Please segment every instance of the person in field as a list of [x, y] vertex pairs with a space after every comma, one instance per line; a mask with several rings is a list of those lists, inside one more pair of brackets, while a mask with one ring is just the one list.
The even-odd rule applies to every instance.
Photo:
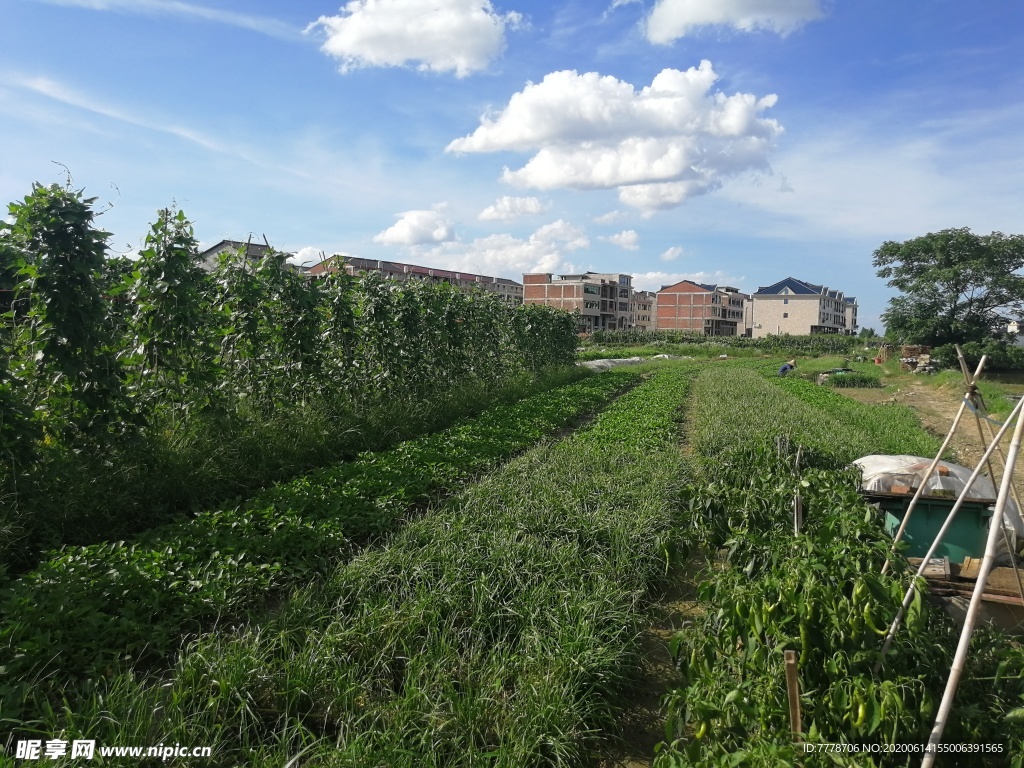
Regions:
[[786, 362], [779, 370], [778, 374], [780, 377], [784, 377], [792, 370], [796, 368], [796, 363], [795, 359]]

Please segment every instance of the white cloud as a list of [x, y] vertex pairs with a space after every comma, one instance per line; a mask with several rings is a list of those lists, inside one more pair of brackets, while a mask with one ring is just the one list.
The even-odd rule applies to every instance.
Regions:
[[667, 262], [676, 260], [685, 254], [684, 249], [680, 246], [672, 246], [665, 250], [660, 256], [660, 260]]
[[698, 283], [736, 286], [742, 284], [745, 278], [732, 276], [720, 271], [710, 272], [680, 273], [671, 273], [656, 271], [633, 274], [633, 286], [638, 289], [643, 290], [659, 291], [661, 287], [671, 285], [686, 279]]
[[618, 189], [621, 202], [647, 212], [677, 206], [688, 198], [717, 189], [725, 178], [752, 168], [767, 168], [767, 157], [783, 128], [774, 120], [760, 115], [777, 102], [774, 94], [759, 99], [751, 94], [727, 95], [710, 91], [718, 77], [707, 60], [685, 71], [665, 69], [646, 87], [637, 92], [630, 83], [599, 74], [562, 71], [548, 74], [540, 84], [531, 83], [512, 96], [506, 108], [495, 116], [484, 115], [478, 128], [471, 135], [449, 142], [447, 152], [535, 151], [533, 157], [519, 170], [504, 169], [502, 179], [513, 185], [542, 189]]
[[542, 213], [551, 207], [536, 197], [524, 197], [502, 196], [492, 205], [484, 209], [477, 217], [481, 220], [507, 221], [521, 216]]
[[441, 72], [454, 71], [458, 78], [483, 69], [505, 49], [505, 28], [516, 28], [523, 19], [516, 11], [502, 15], [495, 12], [490, 0], [351, 0], [334, 16], [322, 16], [306, 30], [322, 29], [327, 35], [321, 50], [341, 61], [341, 71], [346, 72], [363, 67], [401, 66], [415, 62], [420, 70]]
[[[785, 238], [852, 238], [880, 242], [889, 239], [901, 240], [951, 226], [969, 226], [976, 231], [1005, 230], [1019, 220], [1020, 191], [1024, 182], [1024, 160], [1012, 147], [1020, 144], [1019, 122], [1024, 119], [1024, 108], [1002, 115], [999, 132], [981, 133], [976, 119], [941, 132], [917, 130], [894, 136], [887, 126], [880, 128], [847, 124], [840, 128], [823, 127], [775, 159], [776, 173], [784, 183], [752, 175], [735, 180], [722, 197], [745, 207], [750, 225], [759, 219], [758, 235]], [[736, 215], [735, 209], [723, 218], [723, 227]]]
[[593, 222], [600, 224], [609, 224], [619, 220], [627, 216], [623, 211], [614, 210], [593, 218]]
[[424, 260], [451, 269], [520, 280], [523, 273], [537, 272], [570, 273], [578, 268], [566, 259], [566, 253], [589, 247], [589, 241], [582, 228], [560, 219], [541, 227], [525, 239], [503, 233], [475, 239], [468, 243], [444, 243], [423, 253]]
[[399, 218], [394, 225], [376, 235], [372, 241], [384, 244], [411, 246], [442, 243], [456, 239], [452, 223], [444, 214], [445, 205], [442, 204], [431, 210], [414, 210], [398, 214]]
[[657, 0], [644, 25], [646, 36], [653, 43], [666, 44], [692, 33], [696, 28], [717, 25], [728, 26], [743, 32], [769, 30], [784, 36], [797, 29], [807, 22], [820, 18], [823, 14], [819, 0]]
[[272, 18], [223, 10], [175, 0], [40, 0], [49, 4], [64, 6], [80, 7], [100, 11], [119, 11], [142, 14], [189, 17], [211, 21], [250, 30], [281, 39], [292, 40], [301, 38], [300, 31], [279, 20]]
[[326, 258], [326, 253], [323, 249], [312, 246], [306, 246], [297, 250], [289, 261], [296, 264], [305, 265], [310, 265], [318, 263], [322, 261]]
[[624, 249], [632, 251], [639, 250], [639, 235], [635, 230], [630, 229], [608, 236], [600, 236], [598, 239], [602, 241], [611, 243]]

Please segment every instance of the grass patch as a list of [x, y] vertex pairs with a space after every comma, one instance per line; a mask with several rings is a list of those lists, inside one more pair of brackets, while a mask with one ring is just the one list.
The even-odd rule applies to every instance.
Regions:
[[301, 589], [263, 626], [202, 637], [182, 656], [170, 678], [150, 680], [124, 674], [73, 711], [55, 711], [40, 724], [56, 734], [173, 743], [187, 733], [191, 743], [210, 744], [221, 763], [278, 766], [299, 754], [309, 765], [413, 767], [579, 765], [616, 720], [616, 701], [637, 671], [637, 644], [647, 592], [664, 576], [686, 471], [678, 446], [678, 415], [693, 370], [674, 367], [655, 372], [649, 381], [623, 396], [584, 429], [560, 443], [535, 448], [444, 505], [402, 529], [385, 547], [372, 549], [337, 568], [325, 582]]
[[386, 452], [362, 454], [357, 460], [324, 470], [265, 491], [247, 505], [204, 513], [190, 520], [151, 531], [130, 544], [115, 542], [65, 549], [10, 586], [0, 603], [5, 622], [0, 628], [0, 666], [4, 671], [0, 702], [0, 718], [19, 720], [45, 712], [57, 696], [71, 696], [78, 684], [85, 688], [125, 667], [161, 665], [177, 648], [183, 634], [206, 630], [215, 622], [241, 621], [265, 604], [269, 593], [322, 576], [364, 544], [398, 527], [415, 507], [438, 498], [601, 405], [638, 376], [631, 371], [615, 371], [495, 409], [452, 429], [406, 442]]

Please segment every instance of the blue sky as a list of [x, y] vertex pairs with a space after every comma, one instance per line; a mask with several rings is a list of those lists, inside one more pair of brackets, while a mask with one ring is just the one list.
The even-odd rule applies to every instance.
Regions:
[[203, 244], [252, 236], [307, 259], [324, 250], [520, 278], [523, 271], [623, 271], [650, 290], [683, 278], [730, 284], [751, 291], [790, 275], [858, 297], [861, 325], [876, 326], [890, 294], [871, 268], [871, 254], [884, 240], [901, 240], [949, 227], [1024, 233], [1024, 5], [1018, 0], [929, 0], [606, 0], [355, 0], [343, 4], [311, 0], [6, 0], [0, 35], [0, 203], [22, 199], [35, 182], [62, 182], [66, 165], [76, 187], [97, 198], [115, 253], [137, 249], [158, 209], [174, 204], [186, 212]]

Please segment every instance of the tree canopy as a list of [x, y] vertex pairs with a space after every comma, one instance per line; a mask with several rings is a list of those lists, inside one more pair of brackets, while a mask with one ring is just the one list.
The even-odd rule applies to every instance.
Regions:
[[889, 337], [908, 343], [928, 344], [934, 346], [990, 339], [1006, 331], [1006, 322], [1024, 316], [1024, 277], [1019, 273], [1024, 265], [1024, 235], [1005, 235], [996, 231], [986, 236], [974, 234], [967, 228], [947, 229], [903, 242], [887, 241], [873, 253], [873, 263], [880, 278], [888, 279], [888, 285], [899, 290], [902, 295], [892, 298], [882, 316]]

